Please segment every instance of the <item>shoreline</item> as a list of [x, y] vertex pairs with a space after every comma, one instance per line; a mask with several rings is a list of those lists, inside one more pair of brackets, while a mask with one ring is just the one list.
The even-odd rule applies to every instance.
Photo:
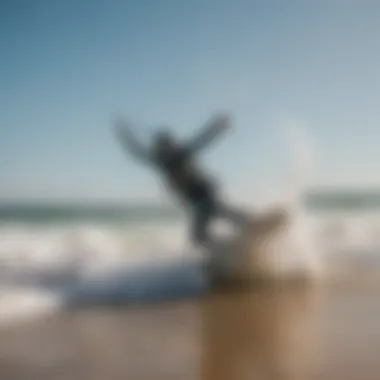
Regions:
[[337, 286], [305, 286], [300, 283], [289, 286], [264, 286], [251, 290], [220, 291], [206, 296], [201, 299], [135, 307], [122, 306], [94, 307], [61, 312], [0, 330], [0, 377], [8, 380], [49, 378], [78, 380], [93, 379], [169, 379], [235, 380], [255, 377], [282, 379], [333, 379], [361, 380], [378, 379], [380, 375], [380, 366], [377, 349], [380, 345], [380, 326], [378, 322], [380, 311], [380, 301], [379, 286], [366, 282], [352, 281], [346, 284], [342, 282]]

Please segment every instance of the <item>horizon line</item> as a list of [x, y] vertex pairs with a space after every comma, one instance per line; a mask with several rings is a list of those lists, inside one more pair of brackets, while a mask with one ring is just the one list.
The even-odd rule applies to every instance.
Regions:
[[[24, 198], [19, 197], [15, 198], [0, 198], [0, 207], [16, 205], [34, 206], [39, 205], [47, 206], [50, 205], [91, 205], [96, 204], [100, 206], [104, 205], [111, 206], [113, 205], [118, 206], [130, 206], [137, 205], [135, 206], [168, 207], [173, 207], [173, 203], [169, 200], [157, 198], [111, 198], [101, 197], [97, 198], [89, 197], [85, 198], [81, 197], [73, 197], [61, 198], [47, 197], [43, 198], [39, 197], [31, 198]], [[380, 192], [380, 185], [373, 186], [355, 185], [316, 185], [310, 187], [302, 193], [310, 196], [317, 195], [340, 193], [346, 194], [355, 192], [357, 193]], [[243, 197], [236, 197], [241, 201]]]

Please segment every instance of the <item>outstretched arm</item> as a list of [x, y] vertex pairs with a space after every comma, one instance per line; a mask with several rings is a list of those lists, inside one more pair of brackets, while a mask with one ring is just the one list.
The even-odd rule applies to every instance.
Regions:
[[139, 159], [147, 163], [151, 163], [152, 161], [151, 157], [148, 151], [142, 147], [136, 139], [129, 127], [126, 123], [122, 121], [118, 121], [115, 125], [115, 129], [116, 137], [119, 141], [124, 149], [124, 150], [128, 151], [133, 155]]
[[201, 133], [194, 138], [187, 144], [187, 148], [188, 154], [194, 154], [196, 153], [207, 145], [211, 143], [214, 139], [227, 129], [229, 128], [230, 124], [230, 118], [226, 115], [221, 114], [212, 118], [206, 125]]

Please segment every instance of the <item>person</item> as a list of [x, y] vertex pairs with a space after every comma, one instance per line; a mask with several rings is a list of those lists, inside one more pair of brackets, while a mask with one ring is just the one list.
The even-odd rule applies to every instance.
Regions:
[[195, 165], [194, 160], [196, 155], [230, 127], [230, 118], [226, 115], [220, 114], [215, 116], [207, 123], [202, 132], [187, 142], [180, 142], [168, 128], [160, 128], [153, 138], [153, 145], [151, 149], [146, 149], [139, 144], [128, 125], [123, 121], [119, 120], [116, 124], [116, 135], [123, 148], [145, 163], [159, 170], [164, 177], [170, 189], [178, 195], [192, 211], [193, 219], [191, 235], [193, 242], [200, 245], [204, 245], [210, 243], [209, 228], [211, 221], [218, 217], [224, 217], [238, 223], [245, 221], [243, 215], [227, 207], [221, 202], [218, 195], [216, 183]]

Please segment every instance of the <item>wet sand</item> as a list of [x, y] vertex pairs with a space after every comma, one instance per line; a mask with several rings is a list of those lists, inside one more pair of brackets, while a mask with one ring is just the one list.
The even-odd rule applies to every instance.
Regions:
[[298, 285], [267, 285], [257, 286], [253, 289], [224, 291], [198, 300], [131, 308], [124, 306], [95, 307], [63, 312], [11, 327], [0, 329], [0, 379], [9, 380], [59, 380], [175, 379], [193, 380], [286, 379], [379, 380], [380, 373], [380, 285], [357, 283], [352, 282], [323, 288]]

